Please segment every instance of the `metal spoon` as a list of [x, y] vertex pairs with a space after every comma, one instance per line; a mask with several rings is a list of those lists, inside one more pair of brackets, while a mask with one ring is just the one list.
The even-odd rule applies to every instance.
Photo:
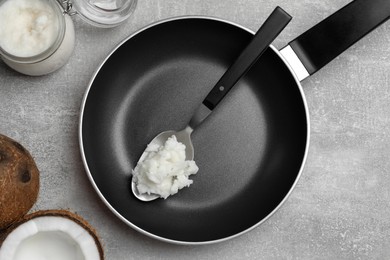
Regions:
[[[290, 21], [292, 17], [288, 14], [280, 7], [276, 7], [257, 32], [251, 41], [235, 61], [224, 74], [218, 82], [209, 93], [200, 106], [195, 112], [188, 125], [186, 128], [180, 131], [166, 131], [159, 134], [152, 140], [150, 144], [164, 145], [166, 140], [173, 135], [176, 135], [177, 141], [183, 143], [186, 147], [186, 160], [193, 160], [194, 156], [194, 149], [191, 140], [191, 134], [195, 128], [197, 126], [207, 117], [235, 84], [251, 67], [260, 57], [272, 42]], [[137, 189], [137, 186], [133, 177], [131, 185], [132, 190], [135, 197], [142, 201], [151, 201], [159, 198], [159, 195], [153, 194], [140, 194]], [[140, 163], [145, 159], [146, 153], [144, 151], [139, 160]]]

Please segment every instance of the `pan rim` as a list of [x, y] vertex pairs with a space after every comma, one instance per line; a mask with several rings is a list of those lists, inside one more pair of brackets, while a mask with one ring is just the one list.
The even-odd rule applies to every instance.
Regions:
[[157, 21], [143, 27], [128, 36], [115, 46], [96, 69], [92, 76], [84, 93], [81, 104], [79, 119], [79, 127], [78, 131], [79, 147], [83, 163], [87, 176], [95, 191], [106, 206], [123, 222], [135, 230], [147, 236], [157, 240], [173, 244], [184, 245], [203, 245], [219, 243], [238, 237], [250, 231], [259, 226], [271, 217], [286, 201], [291, 194], [301, 176], [307, 159], [310, 140], [310, 120], [307, 102], [301, 85], [299, 80], [293, 69], [281, 53], [271, 44], [270, 47], [278, 56], [288, 68], [295, 81], [297, 87], [298, 87], [304, 108], [306, 119], [306, 127], [307, 129], [305, 150], [299, 171], [294, 182], [287, 193], [282, 200], [268, 215], [252, 226], [233, 235], [218, 239], [203, 241], [186, 241], [176, 240], [156, 235], [145, 230], [129, 221], [116, 210], [107, 200], [101, 192], [95, 181], [89, 168], [84, 149], [82, 131], [83, 133], [83, 125], [84, 111], [90, 90], [95, 79], [101, 69], [110, 57], [125, 43], [137, 35], [155, 26], [165, 23], [179, 20], [192, 19], [203, 19], [226, 23], [248, 32], [254, 35], [255, 33], [251, 30], [243, 26], [231, 21], [217, 17], [200, 15], [184, 15], [182, 16], [177, 16]]

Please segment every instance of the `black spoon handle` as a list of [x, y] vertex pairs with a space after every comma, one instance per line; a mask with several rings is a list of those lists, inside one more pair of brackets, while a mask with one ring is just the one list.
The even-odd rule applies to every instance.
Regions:
[[276, 7], [257, 32], [246, 48], [241, 53], [235, 61], [224, 74], [206, 97], [203, 104], [211, 110], [213, 110], [235, 84], [251, 67], [259, 58], [272, 42], [290, 21], [292, 17], [280, 7]]

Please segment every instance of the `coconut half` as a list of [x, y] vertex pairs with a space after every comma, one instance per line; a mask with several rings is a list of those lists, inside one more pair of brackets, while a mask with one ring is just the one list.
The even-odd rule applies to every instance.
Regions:
[[86, 221], [76, 214], [63, 210], [49, 210], [47, 211], [39, 211], [26, 216], [19, 222], [13, 226], [0, 247], [0, 260], [44, 260], [48, 259], [53, 260], [104, 260], [103, 249], [96, 232]]

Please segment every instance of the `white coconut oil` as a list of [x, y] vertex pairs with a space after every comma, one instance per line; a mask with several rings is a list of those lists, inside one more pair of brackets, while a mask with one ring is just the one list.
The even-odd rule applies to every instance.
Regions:
[[0, 5], [0, 53], [5, 63], [14, 69], [24, 74], [36, 76], [50, 73], [60, 68], [67, 62], [73, 51], [75, 38], [73, 22], [68, 15], [64, 14], [64, 11], [58, 2], [54, 0], [5, 0]]
[[141, 194], [155, 194], [165, 199], [169, 196], [175, 194], [182, 188], [190, 186], [194, 181], [188, 178], [191, 174], [196, 174], [199, 169], [194, 160], [186, 160], [185, 150], [186, 146], [182, 143], [177, 141], [176, 136], [172, 135], [164, 144], [160, 146], [152, 143], [148, 145], [145, 151], [145, 158], [138, 162], [132, 173], [137, 186], [138, 192]]

